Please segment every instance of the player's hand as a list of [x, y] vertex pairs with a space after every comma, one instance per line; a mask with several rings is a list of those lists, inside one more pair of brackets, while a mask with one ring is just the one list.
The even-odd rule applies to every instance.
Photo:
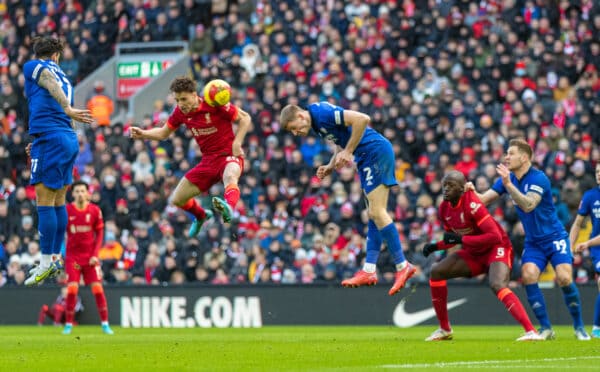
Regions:
[[28, 143], [25, 149], [27, 156], [27, 157], [31, 157], [31, 153], [32, 143]]
[[329, 167], [328, 165], [321, 165], [317, 170], [316, 175], [319, 179], [323, 179], [327, 176], [331, 174], [333, 171], [333, 167]]
[[335, 159], [335, 163], [334, 164], [336, 169], [340, 169], [345, 166], [351, 164], [353, 160], [353, 156], [350, 152], [345, 149], [338, 153]]
[[422, 253], [424, 257], [428, 257], [430, 254], [438, 250], [437, 245], [438, 244], [433, 243], [429, 243], [424, 246]]
[[473, 183], [469, 181], [470, 182], [466, 182], [464, 186], [464, 190], [465, 192], [470, 191], [476, 191], [475, 187]]
[[444, 235], [444, 242], [447, 244], [461, 244], [462, 242], [462, 236], [458, 234], [450, 232], [445, 232]]
[[574, 253], [578, 253], [583, 251], [588, 248], [589, 248], [589, 246], [587, 242], [582, 242], [584, 243], [580, 243], [576, 244], [573, 250]]
[[130, 130], [130, 137], [133, 139], [144, 139], [144, 133], [143, 135], [144, 130], [138, 127], [131, 127]]
[[504, 185], [506, 185], [510, 183], [510, 172], [508, 168], [503, 164], [499, 164], [496, 168], [497, 173], [501, 178]]
[[244, 157], [244, 151], [243, 151], [241, 143], [237, 142], [238, 141], [233, 141], [232, 148], [232, 152], [233, 156], [240, 157]]
[[91, 257], [90, 257], [89, 261], [89, 265], [91, 266], [95, 266], [99, 264], [99, 259], [97, 257], [93, 256]]
[[90, 110], [84, 109], [76, 109], [70, 106], [69, 106], [64, 109], [64, 110], [67, 115], [72, 119], [75, 121], [83, 123], [90, 124], [94, 122], [94, 119], [91, 114]]

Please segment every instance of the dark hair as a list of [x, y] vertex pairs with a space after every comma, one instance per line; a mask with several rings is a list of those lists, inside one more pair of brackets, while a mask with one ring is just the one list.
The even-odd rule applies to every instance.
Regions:
[[71, 186], [71, 190], [73, 190], [78, 186], [84, 186], [86, 190], [89, 190], [89, 186], [86, 182], [79, 180], [74, 182], [73, 182]]
[[33, 50], [37, 58], [47, 58], [51, 56], [56, 53], [61, 53], [64, 49], [64, 42], [58, 39], [52, 37], [46, 36], [38, 37], [33, 39]]
[[175, 78], [172, 82], [170, 86], [170, 91], [174, 93], [178, 93], [187, 92], [192, 93], [197, 91], [196, 86], [196, 82], [191, 78], [187, 76], [180, 76]]

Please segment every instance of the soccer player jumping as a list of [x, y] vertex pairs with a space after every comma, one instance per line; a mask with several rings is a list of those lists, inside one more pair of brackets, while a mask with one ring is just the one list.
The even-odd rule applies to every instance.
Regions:
[[[565, 303], [572, 317], [577, 340], [591, 340], [584, 327], [581, 311], [581, 303], [578, 289], [573, 282], [572, 271], [573, 258], [570, 247], [569, 237], [563, 225], [558, 218], [552, 197], [550, 180], [543, 172], [533, 167], [531, 161], [533, 152], [530, 145], [524, 139], [514, 139], [509, 142], [504, 164], [499, 164], [496, 169], [500, 177], [491, 188], [482, 194], [476, 194], [485, 205], [497, 200], [503, 193], [508, 193], [515, 205], [516, 210], [525, 232], [525, 241], [522, 259], [522, 280], [525, 287], [529, 304], [540, 324], [540, 334], [546, 339], [554, 339], [555, 335], [547, 314], [545, 300], [538, 284], [540, 274], [550, 261], [555, 270], [558, 284], [562, 290]], [[473, 183], [467, 183], [467, 189], [474, 190]]]
[[443, 241], [427, 244], [422, 252], [426, 256], [437, 250], [444, 250], [459, 244], [463, 245], [461, 249], [451, 254], [433, 266], [430, 279], [430, 288], [433, 305], [441, 327], [431, 334], [425, 341], [451, 340], [453, 335], [449, 320], [447, 305], [448, 289], [445, 280], [460, 277], [472, 277], [484, 273], [489, 275], [490, 287], [509, 312], [523, 327], [526, 333], [516, 341], [528, 341], [543, 340], [533, 326], [520, 300], [508, 287], [513, 255], [511, 243], [507, 234], [482, 204], [473, 191], [464, 191], [466, 181], [464, 175], [458, 171], [451, 171], [442, 179], [442, 188], [444, 201], [440, 204], [438, 212], [445, 231]]
[[[251, 126], [251, 119], [248, 113], [230, 103], [217, 107], [210, 106], [199, 97], [196, 90], [196, 82], [188, 77], [183, 76], [175, 78], [169, 89], [174, 93], [177, 106], [163, 126], [146, 130], [136, 127], [131, 128], [132, 139], [164, 140], [183, 124], [190, 130], [202, 152], [202, 160], [181, 179], [170, 198], [171, 203], [192, 214], [195, 218], [189, 231], [190, 238], [196, 236], [205, 221], [212, 217], [212, 211], [203, 209], [194, 198], [221, 180], [225, 186], [224, 199], [213, 197], [213, 207], [222, 214], [223, 220], [228, 223], [233, 218], [233, 209], [241, 197], [238, 183], [244, 164], [242, 145], [247, 132]], [[237, 133], [233, 132], [233, 122], [238, 124]]]
[[362, 270], [358, 271], [353, 278], [342, 281], [344, 287], [356, 287], [376, 284], [378, 280], [376, 270], [376, 264], [382, 242], [385, 241], [393, 257], [397, 270], [394, 283], [388, 294], [393, 295], [402, 289], [408, 279], [414, 275], [417, 269], [405, 259], [396, 227], [387, 211], [389, 188], [397, 184], [394, 173], [395, 165], [394, 154], [391, 143], [379, 133], [368, 126], [371, 117], [363, 113], [344, 109], [325, 102], [310, 104], [306, 110], [294, 105], [288, 105], [281, 110], [280, 120], [282, 128], [290, 132], [295, 136], [307, 136], [312, 128], [320, 136], [336, 144], [335, 151], [329, 163], [318, 168], [317, 175], [321, 179], [331, 174], [334, 170], [349, 164], [355, 159], [360, 177], [362, 187], [367, 197], [369, 221], [368, 227], [366, 260]]
[[56, 274], [63, 266], [59, 258], [67, 224], [66, 199], [67, 186], [72, 183], [72, 172], [79, 148], [77, 138], [72, 126], [72, 120], [88, 124], [94, 122], [89, 110], [73, 109], [73, 87], [58, 64], [64, 45], [60, 40], [50, 37], [41, 37], [34, 40], [33, 48], [36, 58], [24, 63], [23, 70], [25, 78], [25, 94], [28, 100], [29, 118], [29, 133], [34, 139], [30, 150], [31, 164], [31, 184], [35, 186], [40, 246], [42, 257], [39, 265], [31, 271], [25, 282], [28, 286], [39, 284], [49, 277]]
[[103, 235], [104, 223], [101, 210], [97, 205], [89, 202], [90, 197], [87, 183], [77, 180], [72, 186], [72, 194], [74, 202], [67, 205], [68, 218], [65, 263], [65, 270], [67, 278], [66, 318], [63, 334], [71, 334], [73, 326], [79, 284], [82, 274], [85, 285], [90, 285], [96, 304], [101, 321], [102, 331], [106, 334], [114, 334], [109, 325], [107, 303], [99, 273], [100, 269], [100, 264], [97, 254], [103, 242]]

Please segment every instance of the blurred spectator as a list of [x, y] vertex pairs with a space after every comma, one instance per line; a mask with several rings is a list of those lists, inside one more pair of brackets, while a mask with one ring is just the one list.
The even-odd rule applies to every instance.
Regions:
[[105, 88], [104, 84], [100, 79], [94, 83], [94, 94], [87, 102], [87, 109], [90, 110], [92, 116], [95, 120], [98, 125], [102, 126], [106, 126], [112, 124], [110, 119], [114, 111], [114, 105], [113, 101], [105, 92]]

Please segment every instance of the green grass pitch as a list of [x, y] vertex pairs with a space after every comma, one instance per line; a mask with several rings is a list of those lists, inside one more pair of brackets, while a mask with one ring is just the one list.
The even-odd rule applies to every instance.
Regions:
[[425, 326], [403, 329], [392, 327], [319, 327], [315, 326], [267, 327], [256, 329], [125, 329], [114, 326], [115, 336], [103, 335], [99, 326], [76, 326], [72, 335], [63, 336], [59, 327], [1, 326], [0, 331], [0, 370], [5, 371], [181, 371], [376, 371], [399, 370], [510, 370], [515, 371], [528, 369], [547, 370], [600, 370], [600, 338], [585, 342], [575, 340], [571, 327], [557, 327], [557, 340], [540, 342], [514, 342], [522, 332], [518, 326], [456, 326], [454, 341], [424, 343], [423, 339], [431, 333], [435, 327]]

